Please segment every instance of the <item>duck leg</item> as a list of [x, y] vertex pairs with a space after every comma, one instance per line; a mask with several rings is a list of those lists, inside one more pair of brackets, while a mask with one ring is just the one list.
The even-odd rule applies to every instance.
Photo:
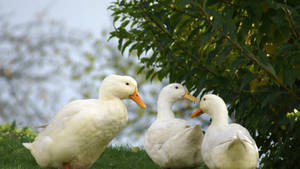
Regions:
[[63, 169], [70, 169], [70, 163], [63, 163]]

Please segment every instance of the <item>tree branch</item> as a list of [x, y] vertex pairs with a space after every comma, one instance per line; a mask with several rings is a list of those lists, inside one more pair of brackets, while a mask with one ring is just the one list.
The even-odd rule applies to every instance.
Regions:
[[284, 5], [283, 10], [287, 16], [288, 21], [291, 28], [294, 34], [298, 40], [300, 40], [300, 36], [297, 32], [293, 21], [290, 13], [287, 6], [287, 2], [288, 1], [284, 0]]
[[284, 88], [288, 93], [292, 95], [299, 101], [300, 101], [300, 97], [298, 96], [283, 83], [275, 76], [269, 71], [262, 66], [261, 65], [257, 60], [258, 59], [256, 59], [252, 56], [250, 56], [254, 54], [251, 53], [249, 54], [243, 50], [240, 46], [231, 39], [228, 35], [223, 32], [223, 30], [220, 30], [224, 35], [227, 40], [232, 44], [232, 46], [238, 50], [250, 60], [254, 63], [262, 68], [270, 77], [274, 79], [274, 81]]
[[[268, 70], [263, 66], [258, 61], [251, 52], [249, 53], [248, 53], [235, 42], [224, 32], [222, 28], [218, 29], [218, 32], [222, 33], [226, 39], [230, 42], [233, 47], [239, 51], [252, 62], [260, 67], [266, 72], [268, 76], [272, 78], [275, 82], [285, 89], [288, 93], [295, 97], [298, 101], [300, 101], [300, 97], [298, 96], [282, 82], [274, 75]], [[161, 25], [153, 19], [149, 13], [139, 4], [138, 5], [139, 7], [150, 20], [160, 29], [173, 41], [174, 41], [183, 52], [186, 53], [193, 58], [197, 60], [195, 56], [191, 54], [184, 48], [179, 44], [177, 43], [178, 41], [171, 36], [173, 35], [169, 32]], [[212, 25], [213, 20], [210, 20], [210, 15], [205, 12], [199, 5], [195, 4], [203, 16], [205, 16], [206, 20]], [[179, 12], [189, 16], [191, 17], [200, 18], [200, 16], [193, 15], [186, 12], [173, 7], [172, 9]], [[206, 67], [201, 64], [200, 63], [201, 68], [214, 75], [214, 76], [218, 76], [213, 72], [211, 71]], [[296, 31], [297, 36], [299, 36]], [[291, 21], [292, 25], [294, 24]]]
[[[176, 42], [180, 41], [173, 38], [171, 33], [166, 30], [162, 25], [155, 21], [152, 17], [145, 9], [142, 5], [138, 4], [138, 6], [151, 21], [162, 31], [175, 43], [176, 43], [176, 44], [183, 52], [187, 54], [191, 57], [196, 60], [198, 60], [195, 56], [187, 51], [184, 47], [180, 45], [181, 44]], [[203, 65], [199, 63], [200, 67], [210, 73], [214, 75], [215, 76], [216, 76], [218, 75], [214, 72], [210, 70], [206, 67]], [[183, 43], [185, 42], [180, 42]]]
[[[249, 54], [245, 51], [236, 43], [224, 32], [222, 28], [218, 29], [218, 31], [224, 35], [227, 40], [231, 43], [234, 48], [238, 50], [251, 61], [255, 64], [262, 68], [272, 79], [282, 87], [290, 94], [295, 97], [298, 101], [300, 101], [300, 97], [298, 96], [282, 82], [275, 76], [269, 71], [262, 66], [257, 60], [258, 59], [254, 58], [252, 53]], [[206, 16], [206, 19], [210, 22], [208, 23], [212, 24], [212, 22], [209, 18], [209, 16], [198, 4], [197, 6], [198, 8], [202, 14]]]

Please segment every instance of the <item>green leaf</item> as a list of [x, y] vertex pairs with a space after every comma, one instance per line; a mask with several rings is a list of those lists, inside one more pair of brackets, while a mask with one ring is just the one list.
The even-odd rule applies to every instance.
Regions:
[[216, 31], [223, 27], [223, 21], [222, 17], [217, 11], [210, 9], [208, 9], [208, 13], [212, 16], [213, 16], [213, 22], [212, 27], [213, 25], [213, 30]]
[[234, 74], [232, 73], [236, 73], [235, 72], [238, 68], [239, 65], [244, 65], [246, 62], [247, 64], [247, 62], [246, 58], [242, 56], [238, 56], [232, 63], [230, 69], [231, 76]]
[[137, 72], [137, 74], [139, 74], [146, 68], [144, 67], [140, 67]]
[[223, 25], [223, 29], [226, 34], [233, 40], [236, 40], [236, 27], [234, 22], [232, 21], [234, 20], [230, 20], [228, 21]]
[[225, 6], [224, 10], [223, 10], [222, 14], [224, 17], [223, 18], [228, 21], [231, 20], [232, 20], [233, 15], [234, 11], [235, 8], [233, 8], [230, 6]]
[[272, 65], [268, 63], [266, 64], [262, 64], [261, 62], [261, 66], [274, 76], [276, 78], [278, 78], [274, 69]]
[[285, 69], [284, 72], [284, 80], [285, 84], [286, 84], [290, 87], [292, 87], [296, 78], [293, 72], [292, 73], [292, 69]]
[[176, 32], [179, 33], [180, 33], [186, 30], [187, 26], [192, 20], [190, 18], [185, 16], [186, 17], [181, 17], [181, 19], [179, 23], [180, 24], [177, 24], [176, 28]]
[[200, 30], [201, 26], [197, 26], [197, 27], [193, 29], [193, 32], [192, 30], [188, 37], [187, 41], [191, 41]]
[[229, 46], [227, 46], [223, 49], [222, 53], [218, 56], [218, 61], [217, 62], [218, 64], [222, 64], [224, 61], [227, 55], [231, 52], [232, 48], [230, 44]]
[[130, 21], [128, 20], [127, 20], [121, 24], [120, 28], [124, 28], [128, 25]]
[[122, 49], [123, 39], [124, 38], [119, 38], [118, 43], [118, 49], [121, 50]]
[[213, 59], [214, 58], [215, 58], [218, 52], [218, 50], [216, 49], [212, 51], [208, 54], [208, 56], [206, 60], [206, 64], [210, 64]]
[[137, 45], [137, 56], [140, 57], [141, 55], [144, 51], [143, 52], [143, 48], [140, 44], [138, 47]]
[[272, 92], [274, 93], [270, 93], [270, 94], [265, 97], [267, 98], [264, 98], [262, 103], [261, 106], [263, 108], [271, 103], [279, 97], [282, 93], [283, 92]]
[[243, 20], [239, 23], [241, 26], [241, 27], [238, 33], [239, 33], [240, 39], [243, 41], [247, 39], [248, 37], [248, 32], [250, 31], [252, 22], [249, 18], [247, 18]]
[[170, 27], [174, 28], [173, 29], [180, 23], [182, 16], [181, 14], [177, 13], [176, 13], [170, 16]]
[[288, 43], [286, 44], [285, 44], [281, 46], [280, 47], [276, 52], [275, 55], [277, 56], [281, 55], [286, 52], [288, 52], [292, 50], [296, 50], [295, 49], [297, 50], [297, 48], [294, 44], [290, 44]]
[[147, 71], [146, 75], [146, 79], [150, 79], [149, 78], [154, 72], [154, 70], [152, 69], [148, 71]]
[[117, 22], [119, 20], [120, 16], [115, 16], [113, 20], [113, 23]]
[[130, 48], [129, 51], [130, 54], [133, 50], [136, 50], [140, 44], [138, 43], [133, 44]]
[[203, 47], [215, 34], [215, 32], [208, 32], [204, 34], [201, 38], [201, 47]]
[[129, 45], [133, 42], [131, 40], [127, 40], [123, 45], [122, 47], [121, 54], [123, 55], [124, 52], [128, 45]]
[[248, 86], [250, 82], [257, 77], [257, 74], [249, 73], [245, 76], [244, 75], [242, 82], [240, 86], [240, 89], [243, 89], [247, 84]]

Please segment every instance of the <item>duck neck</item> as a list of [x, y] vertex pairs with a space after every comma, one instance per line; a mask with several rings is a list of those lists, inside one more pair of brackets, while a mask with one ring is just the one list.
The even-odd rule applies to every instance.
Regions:
[[105, 89], [101, 86], [99, 90], [99, 94], [98, 97], [99, 95], [99, 100], [109, 100], [116, 99], [118, 98], [111, 93], [106, 91], [108, 90], [103, 90]]
[[222, 106], [215, 106], [210, 113], [212, 120], [211, 126], [222, 126], [230, 124], [228, 122], [229, 117], [228, 116], [228, 112], [226, 106], [226, 105]]
[[172, 111], [172, 106], [175, 101], [171, 99], [168, 95], [164, 95], [160, 94], [158, 99], [157, 106], [158, 104], [157, 120], [164, 120], [171, 119], [175, 118], [174, 113]]

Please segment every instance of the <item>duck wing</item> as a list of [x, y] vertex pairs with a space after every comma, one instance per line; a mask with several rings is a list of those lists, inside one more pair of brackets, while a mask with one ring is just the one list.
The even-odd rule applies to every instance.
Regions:
[[169, 120], [164, 120], [162, 121], [158, 120], [153, 123], [152, 124], [146, 132], [144, 140], [144, 145], [147, 153], [153, 161], [157, 164], [162, 167], [166, 166], [169, 160], [168, 159], [165, 152], [162, 148], [165, 143], [171, 138], [176, 135], [190, 126], [185, 120], [179, 119], [173, 119]]
[[237, 140], [234, 142], [238, 143], [239, 143], [239, 142], [245, 146], [246, 145], [250, 145], [254, 150], [258, 151], [258, 149], [256, 145], [255, 141], [251, 136], [248, 130], [244, 127], [238, 124], [234, 123], [229, 125], [229, 132], [232, 131], [234, 133], [233, 138], [233, 140]]
[[180, 132], [165, 142], [161, 149], [165, 153], [167, 158], [172, 163], [173, 167], [179, 168], [186, 167], [192, 167], [202, 165], [200, 164], [204, 162], [203, 161], [201, 154], [201, 146], [203, 139], [203, 133], [200, 125], [197, 125], [190, 127]]
[[145, 137], [145, 144], [146, 150], [148, 146], [149, 148], [149, 149], [154, 145], [162, 145], [168, 140], [179, 132], [182, 131], [188, 127], [190, 127], [190, 126], [185, 120], [179, 119], [173, 119], [171, 120], [159, 121], [155, 121], [149, 128], [146, 132]]

